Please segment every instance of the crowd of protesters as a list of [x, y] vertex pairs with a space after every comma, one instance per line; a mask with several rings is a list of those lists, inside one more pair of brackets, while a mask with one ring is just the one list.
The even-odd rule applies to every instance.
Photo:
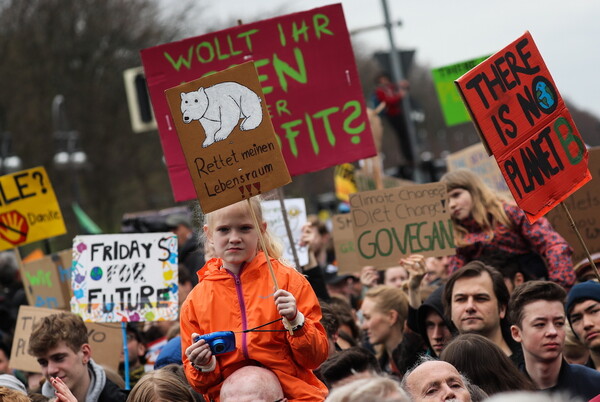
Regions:
[[[495, 196], [474, 174], [460, 170], [441, 177], [449, 192], [449, 207], [454, 223], [457, 252], [448, 258], [411, 255], [386, 268], [368, 266], [353, 274], [339, 274], [328, 225], [312, 216], [304, 226], [300, 242], [309, 249], [309, 263], [297, 271], [281, 258], [282, 248], [263, 220], [259, 199], [238, 203], [205, 215], [203, 224], [196, 228], [182, 216], [170, 219], [170, 228], [181, 236], [180, 253], [186, 256], [179, 268], [180, 322], [129, 323], [126, 327], [128, 357], [122, 353], [119, 372], [96, 362], [83, 319], [69, 312], [60, 312], [36, 321], [29, 339], [28, 351], [39, 364], [29, 372], [10, 369], [11, 343], [19, 305], [27, 303], [15, 258], [7, 251], [0, 255], [1, 298], [0, 400], [119, 401], [415, 401], [438, 400], [476, 401], [487, 400], [600, 400], [600, 286], [588, 263], [573, 265], [570, 246], [543, 217], [531, 225], [516, 206]], [[232, 331], [234, 349], [223, 354], [201, 336], [219, 331]], [[128, 378], [130, 389], [126, 390], [124, 378]], [[129, 373], [124, 372], [126, 357]]]

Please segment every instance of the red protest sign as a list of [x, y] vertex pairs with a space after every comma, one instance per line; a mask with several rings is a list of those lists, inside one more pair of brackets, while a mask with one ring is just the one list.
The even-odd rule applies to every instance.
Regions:
[[462, 76], [455, 82], [472, 116], [483, 142], [489, 153], [494, 155], [504, 178], [516, 202], [526, 214], [530, 222], [537, 220], [592, 178], [587, 167], [588, 154], [582, 139], [530, 34], [527, 32], [519, 38]]
[[341, 5], [337, 4], [236, 27], [143, 50], [141, 54], [152, 103], [156, 118], [174, 195], [176, 202], [196, 198], [194, 188], [169, 110], [164, 91], [185, 82], [253, 60], [259, 76], [259, 80], [285, 161], [292, 176], [310, 172], [372, 156], [376, 154], [350, 40]]

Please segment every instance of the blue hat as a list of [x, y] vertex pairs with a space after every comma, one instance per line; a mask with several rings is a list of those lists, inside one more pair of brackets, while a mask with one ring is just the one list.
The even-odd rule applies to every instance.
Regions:
[[600, 283], [591, 280], [581, 283], [577, 284], [572, 288], [568, 294], [567, 299], [565, 305], [565, 310], [570, 324], [570, 313], [574, 306], [580, 302], [591, 299], [600, 302]]
[[182, 365], [181, 336], [176, 336], [170, 340], [164, 345], [159, 354], [156, 360], [154, 367], [155, 370], [160, 368], [169, 364], [175, 364]]

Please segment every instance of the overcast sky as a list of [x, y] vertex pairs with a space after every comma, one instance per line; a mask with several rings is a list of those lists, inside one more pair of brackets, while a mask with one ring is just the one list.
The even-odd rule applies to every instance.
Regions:
[[[388, 0], [388, 7], [393, 21], [402, 20], [402, 26], [395, 28], [394, 36], [397, 47], [403, 49], [416, 49], [417, 62], [434, 68], [494, 53], [510, 43], [526, 31], [530, 31], [563, 97], [573, 102], [576, 106], [600, 117], [600, 99], [597, 95], [600, 89], [594, 79], [600, 65], [600, 1], [590, 0], [502, 0]], [[210, 2], [209, 9], [223, 17], [254, 21], [263, 12], [273, 17], [273, 11], [285, 8], [285, 13], [301, 11], [341, 2], [322, 0], [221, 0]], [[381, 0], [341, 0], [349, 30], [383, 24], [383, 9]], [[389, 42], [384, 28], [358, 34], [356, 38], [375, 50], [388, 50]]]

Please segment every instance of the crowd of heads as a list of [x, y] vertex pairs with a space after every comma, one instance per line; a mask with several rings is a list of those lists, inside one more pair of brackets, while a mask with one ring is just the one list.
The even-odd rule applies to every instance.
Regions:
[[[303, 229], [302, 241], [310, 250], [313, 274], [318, 271], [313, 287], [322, 286], [320, 306], [329, 348], [327, 359], [314, 371], [329, 390], [328, 401], [414, 401], [440, 400], [477, 401], [512, 391], [532, 392], [558, 386], [556, 376], [551, 380], [539, 375], [539, 371], [561, 369], [568, 363], [580, 363], [600, 370], [600, 284], [581, 273], [592, 267], [580, 263], [579, 282], [571, 290], [546, 278], [536, 278], [532, 269], [502, 250], [485, 250], [479, 260], [472, 260], [453, 272], [448, 269], [446, 258], [413, 256], [383, 270], [365, 266], [362, 272], [340, 274], [332, 253], [332, 237], [325, 223], [312, 216]], [[39, 319], [29, 339], [28, 352], [37, 359], [43, 378], [39, 388], [14, 385], [7, 366], [10, 354], [8, 343], [0, 340], [0, 398], [10, 398], [13, 392], [23, 395], [29, 387], [31, 400], [61, 390], [62, 382], [76, 400], [83, 400], [100, 380], [102, 392], [119, 392], [123, 385], [124, 356], [121, 351], [120, 373], [115, 372], [94, 362], [87, 329], [79, 316], [64, 312]], [[128, 366], [132, 375], [132, 390], [118, 395], [133, 401], [175, 400], [182, 401], [204, 400], [188, 381], [182, 367], [182, 350], [176, 324], [155, 323], [147, 326], [127, 325]], [[468, 209], [468, 217], [492, 236], [494, 228], [499, 222], [510, 229], [511, 223], [498, 197], [483, 185], [477, 176], [465, 171], [447, 173], [442, 179], [448, 186], [451, 210], [457, 218]], [[205, 216], [199, 242], [211, 243], [212, 256], [220, 256], [230, 239], [220, 228], [235, 225], [240, 221], [248, 227], [248, 208], [259, 223], [262, 239], [255, 238], [243, 257], [244, 262], [264, 247], [272, 259], [282, 259], [281, 243], [267, 231], [258, 199], [252, 198], [249, 203], [239, 203]], [[227, 372], [220, 388], [220, 401], [287, 401], [279, 377], [256, 361]], [[179, 269], [180, 298], [184, 300], [197, 282], [182, 264]], [[172, 229], [188, 240], [189, 221], [182, 218], [171, 221]], [[148, 361], [148, 346], [159, 338], [164, 344], [161, 354]], [[467, 233], [459, 225], [456, 229], [456, 241], [459, 246]], [[569, 398], [580, 394], [569, 388], [563, 388]], [[103, 390], [107, 383], [115, 386], [111, 391]], [[574, 372], [583, 379], [589, 372]]]

